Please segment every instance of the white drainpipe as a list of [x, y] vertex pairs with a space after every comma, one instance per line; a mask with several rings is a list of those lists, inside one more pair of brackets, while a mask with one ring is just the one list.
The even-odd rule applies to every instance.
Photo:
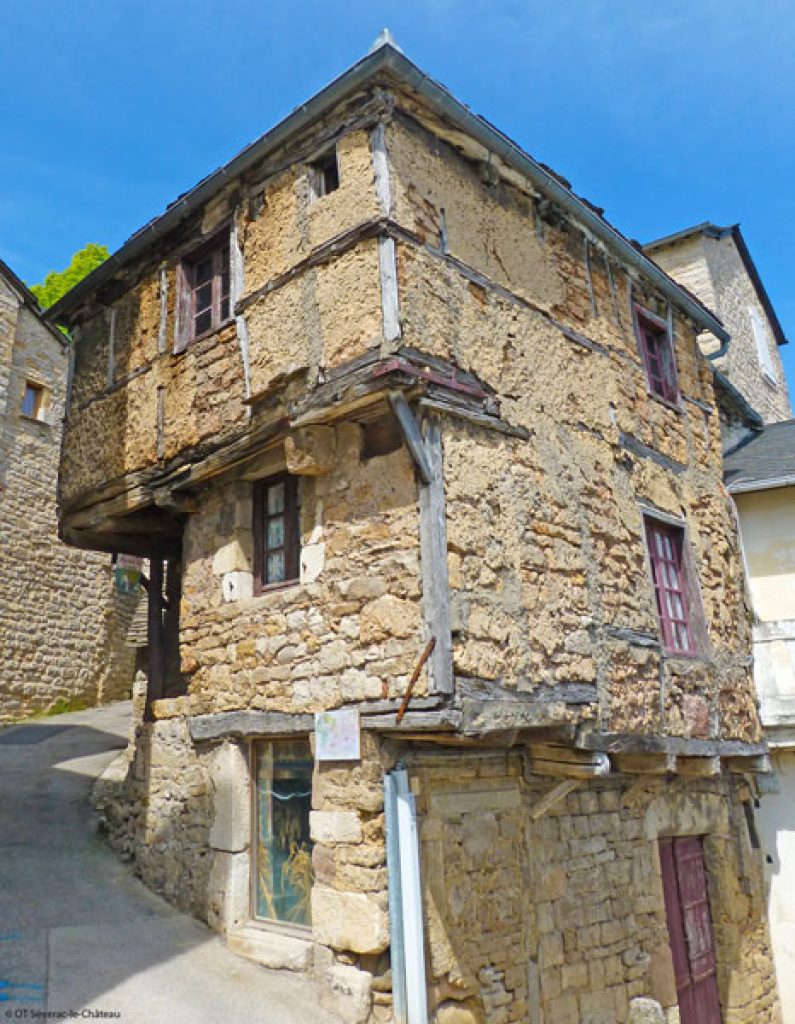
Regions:
[[427, 1007], [424, 934], [423, 924], [418, 832], [415, 800], [410, 791], [406, 769], [400, 765], [384, 777], [388, 872], [394, 1012], [395, 1024], [427, 1024]]

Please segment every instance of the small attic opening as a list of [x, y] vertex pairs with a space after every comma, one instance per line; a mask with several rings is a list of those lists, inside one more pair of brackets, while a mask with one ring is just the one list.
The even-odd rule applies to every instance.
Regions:
[[325, 153], [310, 165], [314, 198], [320, 198], [338, 189], [340, 182], [336, 146]]

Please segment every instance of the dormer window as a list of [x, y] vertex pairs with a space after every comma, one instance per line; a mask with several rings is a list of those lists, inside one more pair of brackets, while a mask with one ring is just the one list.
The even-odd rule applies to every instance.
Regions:
[[637, 340], [647, 379], [648, 387], [651, 394], [673, 405], [679, 405], [679, 393], [673, 345], [667, 323], [646, 310], [636, 307], [635, 316]]
[[216, 330], [229, 320], [231, 315], [230, 286], [230, 243], [228, 230], [184, 258], [180, 267], [179, 318], [177, 328], [177, 350], [184, 348], [189, 342]]

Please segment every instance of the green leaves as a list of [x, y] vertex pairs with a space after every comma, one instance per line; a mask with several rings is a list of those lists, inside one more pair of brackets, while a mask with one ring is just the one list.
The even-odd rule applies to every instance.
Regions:
[[60, 272], [52, 271], [47, 274], [43, 283], [31, 286], [30, 289], [43, 309], [50, 307], [91, 272], [108, 258], [110, 254], [106, 246], [89, 242], [85, 247], [74, 254], [68, 267]]

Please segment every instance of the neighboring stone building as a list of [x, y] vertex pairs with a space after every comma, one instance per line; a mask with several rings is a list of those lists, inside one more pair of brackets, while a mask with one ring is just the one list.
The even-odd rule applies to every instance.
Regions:
[[[662, 268], [696, 295], [717, 314], [731, 336], [732, 341], [724, 357], [716, 361], [717, 368], [727, 377], [766, 423], [789, 419], [792, 413], [783, 366], [778, 349], [787, 340], [750, 254], [738, 225], [720, 228], [709, 221], [647, 244], [644, 249]], [[717, 346], [717, 340], [707, 334], [701, 338], [706, 351]]]
[[[737, 506], [754, 613], [754, 669], [763, 725], [773, 753], [774, 776], [768, 780], [759, 815], [761, 844], [768, 868], [769, 914], [785, 1023], [795, 1024], [795, 756], [795, 482], [795, 428], [787, 385], [777, 347], [787, 340], [738, 227], [723, 228], [704, 224], [650, 244], [646, 249], [656, 261], [719, 313], [731, 333], [731, 342], [715, 379], [725, 457], [725, 480]], [[707, 351], [715, 345], [714, 339], [701, 338]]]
[[56, 489], [68, 364], [68, 345], [65, 337], [54, 327], [44, 322], [35, 298], [8, 267], [0, 261], [0, 651], [0, 723], [58, 705], [91, 704], [129, 696], [134, 654], [123, 642], [135, 597], [124, 597], [115, 591], [110, 557], [90, 554], [67, 547], [57, 537]]
[[785, 1024], [795, 1024], [795, 419], [768, 425], [756, 432], [726, 457], [726, 481], [737, 505], [755, 616], [754, 629], [755, 676], [761, 703], [761, 715], [772, 754], [774, 775], [767, 784], [758, 817], [762, 850], [766, 858], [769, 887], [769, 914]]
[[221, 931], [236, 950], [272, 966], [314, 971], [328, 1004], [347, 1022], [622, 1024], [659, 1002], [679, 1024], [760, 1024], [779, 1020], [753, 815], [754, 776], [768, 765], [752, 688], [749, 623], [733, 512], [721, 482], [721, 439], [710, 365], [698, 348], [699, 331], [727, 340], [723, 326], [563, 183], [385, 44], [151, 222], [51, 311], [74, 330], [76, 363], [61, 468], [61, 530], [77, 546], [149, 558], [149, 692], [124, 788], [106, 809], [114, 843], [132, 856], [145, 882]]

